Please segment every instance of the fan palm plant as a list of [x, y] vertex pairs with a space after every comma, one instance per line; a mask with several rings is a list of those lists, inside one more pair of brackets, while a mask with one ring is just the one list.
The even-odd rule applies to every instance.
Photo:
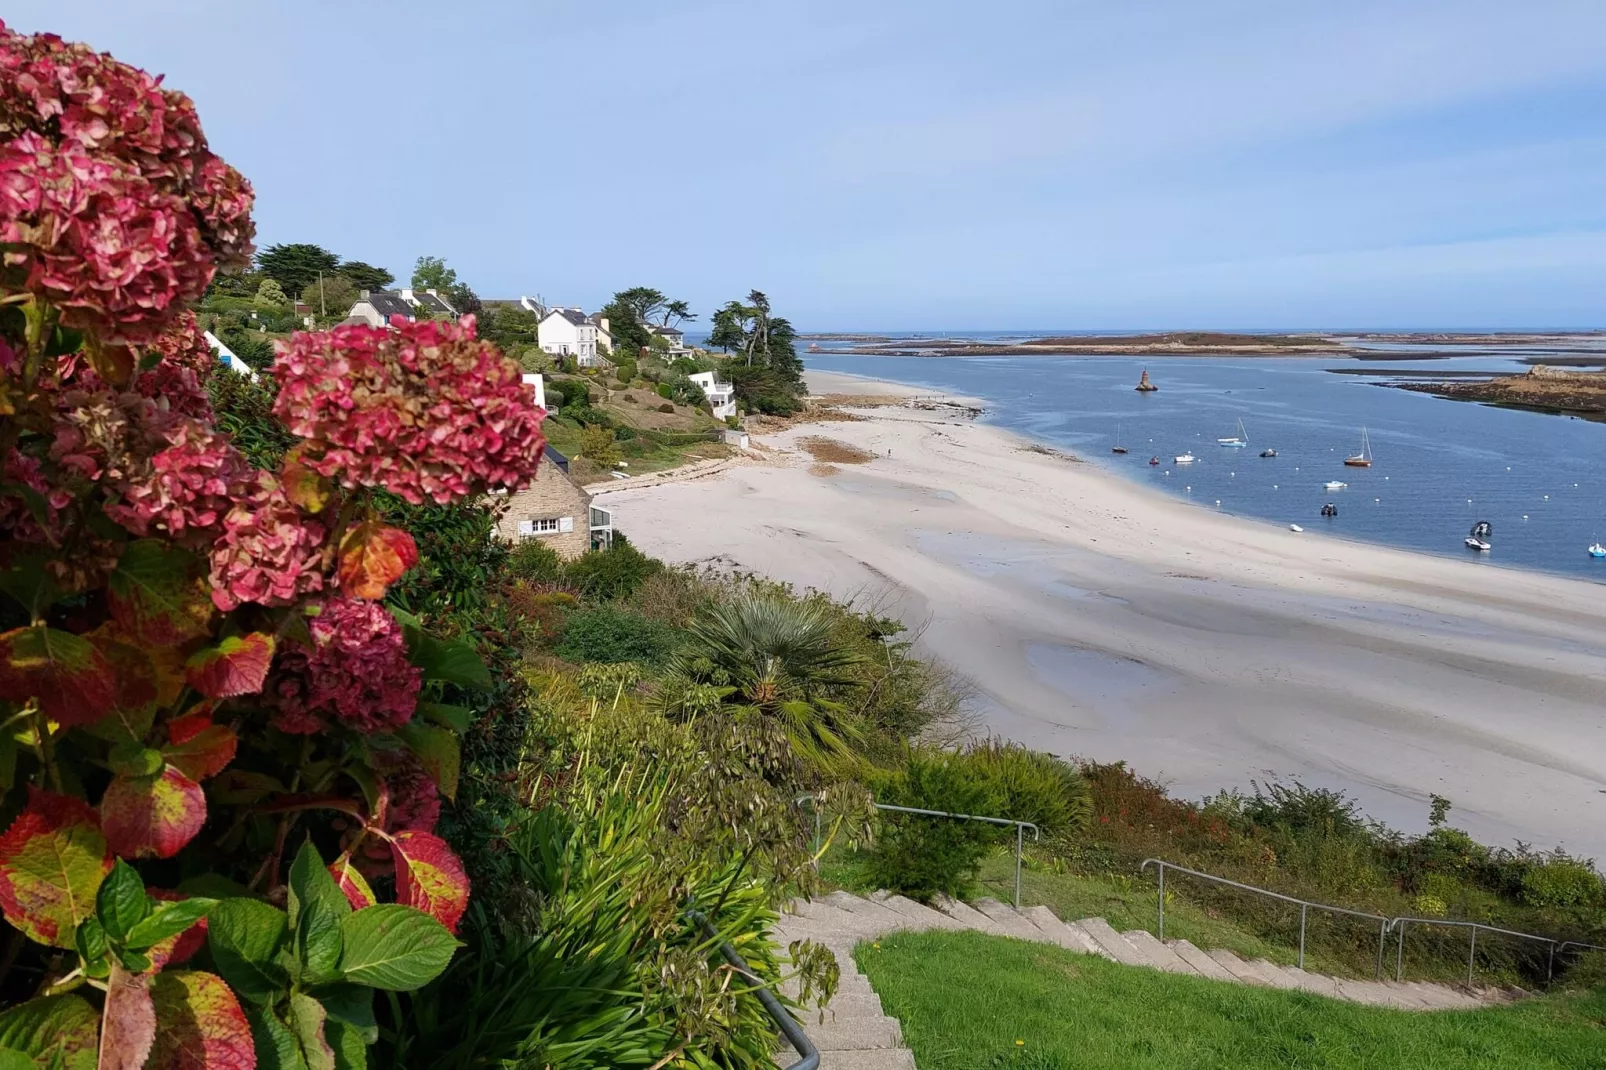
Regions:
[[717, 696], [722, 709], [772, 718], [784, 729], [796, 754], [822, 765], [839, 766], [856, 761], [852, 745], [863, 737], [858, 720], [847, 707], [826, 697], [829, 689], [854, 682], [844, 673], [863, 659], [841, 645], [833, 633], [834, 622], [826, 606], [819, 601], [794, 599], [756, 591], [741, 591], [725, 602], [707, 608], [688, 628], [687, 641], [672, 663], [672, 678], [662, 691], [665, 712], [691, 717], [712, 707], [708, 699]]

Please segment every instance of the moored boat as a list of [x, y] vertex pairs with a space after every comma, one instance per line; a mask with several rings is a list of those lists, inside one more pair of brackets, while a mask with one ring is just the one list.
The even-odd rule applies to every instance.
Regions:
[[1244, 448], [1248, 446], [1247, 433], [1240, 417], [1237, 422], [1237, 434], [1231, 437], [1217, 438], [1218, 446], [1229, 448]]
[[1195, 458], [1190, 452], [1174, 457], [1174, 463], [1181, 465], [1194, 463]]
[[1278, 456], [1277, 451], [1273, 448], [1269, 448], [1261, 451], [1258, 455], [1262, 458], [1275, 458]]
[[1588, 554], [1593, 558], [1606, 558], [1606, 546], [1597, 541], [1588, 547]]
[[1492, 526], [1486, 521], [1479, 521], [1473, 526], [1468, 535], [1463, 541], [1467, 548], [1481, 552], [1489, 552], [1492, 548], [1491, 544], [1487, 541], [1492, 534]]
[[1347, 488], [1348, 484], [1343, 481], [1328, 481], [1324, 484], [1324, 488], [1330, 491], [1335, 490], [1339, 490]]
[[1370, 467], [1372, 463], [1372, 456], [1367, 429], [1363, 428], [1361, 449], [1358, 454], [1347, 457], [1344, 462], [1345, 466], [1358, 467]]

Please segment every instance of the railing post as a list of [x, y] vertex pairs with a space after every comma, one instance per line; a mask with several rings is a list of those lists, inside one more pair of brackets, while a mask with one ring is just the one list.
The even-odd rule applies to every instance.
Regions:
[[1376, 980], [1381, 980], [1388, 922], [1385, 919], [1380, 926], [1380, 934], [1375, 972], [1374, 976]]
[[1476, 936], [1478, 928], [1475, 924], [1471, 928], [1471, 937], [1470, 941], [1467, 982], [1468, 987], [1471, 988], [1473, 983], [1475, 954], [1476, 950]]
[[1297, 967], [1303, 970], [1306, 938], [1306, 929], [1308, 905], [1302, 902], [1300, 913], [1300, 929], [1297, 962]]
[[818, 873], [820, 865], [820, 853], [822, 845], [822, 816], [817, 800], [812, 807], [814, 819], [815, 832], [814, 839], [814, 867]]
[[1403, 948], [1404, 936], [1407, 923], [1403, 920], [1399, 922], [1396, 973], [1396, 983], [1401, 982], [1403, 975]]
[[1015, 890], [1014, 905], [1016, 910], [1020, 910], [1021, 900], [1021, 880], [1024, 825], [1017, 823], [1017, 846], [1015, 876]]
[[1164, 862], [1160, 862], [1158, 866], [1158, 931], [1157, 938], [1164, 941], [1164, 924], [1165, 872], [1166, 866]]
[[1555, 941], [1551, 939], [1547, 965], [1547, 977], [1546, 986], [1549, 987], [1552, 982], [1553, 978], [1554, 959], [1557, 946]]

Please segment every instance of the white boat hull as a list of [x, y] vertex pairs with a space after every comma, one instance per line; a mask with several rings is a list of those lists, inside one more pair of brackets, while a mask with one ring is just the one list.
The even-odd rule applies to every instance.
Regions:
[[1464, 544], [1469, 548], [1481, 552], [1487, 552], [1492, 549], [1491, 544], [1473, 537], [1469, 537], [1464, 540]]
[[1174, 463], [1179, 464], [1192, 464], [1196, 459], [1191, 455], [1182, 455], [1174, 458]]
[[1588, 549], [1589, 555], [1593, 558], [1606, 558], [1606, 545], [1597, 543], [1591, 545]]
[[1324, 489], [1331, 491], [1345, 489], [1347, 488], [1347, 483], [1336, 481], [1331, 481], [1324, 484]]

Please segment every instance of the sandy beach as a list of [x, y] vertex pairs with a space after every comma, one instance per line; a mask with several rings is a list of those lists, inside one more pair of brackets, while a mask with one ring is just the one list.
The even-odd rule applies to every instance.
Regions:
[[[1606, 602], [1600, 585], [1298, 533], [1176, 501], [951, 411], [890, 406], [860, 409], [860, 421], [811, 424], [754, 440], [768, 452], [702, 479], [606, 494], [617, 524], [644, 550], [675, 562], [719, 562], [809, 587], [876, 600], [923, 630], [921, 648], [966, 675], [978, 689], [977, 712], [991, 732], [1057, 753], [1126, 762], [1190, 798], [1277, 777], [1350, 791], [1370, 816], [1411, 831], [1425, 828], [1431, 792], [1452, 800], [1451, 822], [1494, 844], [1528, 843], [1606, 857]], [[809, 373], [811, 390], [860, 396], [922, 394], [917, 388], [841, 375]], [[874, 454], [866, 464], [819, 466], [796, 443], [809, 435], [824, 435]]]

